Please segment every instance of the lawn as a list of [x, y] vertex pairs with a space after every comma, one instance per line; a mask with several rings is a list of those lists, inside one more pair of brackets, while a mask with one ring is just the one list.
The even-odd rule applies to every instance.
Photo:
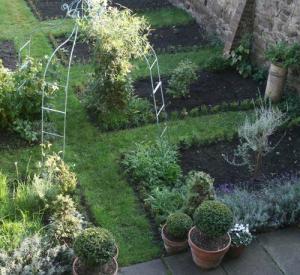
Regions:
[[[119, 170], [119, 161], [123, 153], [134, 146], [135, 142], [146, 141], [154, 141], [157, 137], [157, 125], [149, 125], [139, 128], [108, 133], [103, 133], [90, 123], [86, 111], [71, 89], [68, 106], [66, 161], [70, 164], [74, 164], [74, 169], [78, 176], [80, 183], [80, 191], [84, 196], [93, 220], [98, 225], [104, 226], [113, 232], [120, 247], [120, 265], [127, 265], [152, 259], [160, 256], [162, 251], [160, 242], [155, 239], [149, 222], [133, 190]], [[69, 20], [58, 20], [39, 22], [33, 15], [24, 0], [0, 0], [0, 39], [13, 40], [18, 48], [32, 36], [32, 56], [37, 57], [51, 53], [52, 48], [48, 40], [48, 33], [61, 34], [70, 30], [73, 23]], [[211, 140], [226, 135], [233, 135], [236, 131], [236, 127], [245, 116], [244, 112], [228, 112], [208, 116], [204, 116], [169, 122], [167, 136], [171, 142], [176, 143], [183, 139], [189, 140], [196, 136], [201, 141]], [[13, 150], [0, 151], [0, 163], [1, 171], [8, 176], [14, 177], [15, 171], [15, 161], [20, 165], [20, 171], [24, 171], [29, 158], [33, 162], [40, 160], [40, 146], [35, 146]], [[183, 59], [188, 57], [201, 66], [208, 55], [214, 55], [220, 49], [210, 48], [204, 48], [194, 52], [188, 52], [173, 54], [163, 54], [159, 56], [162, 74], [168, 74]], [[178, 9], [168, 10], [144, 13], [154, 27], [163, 26], [180, 23], [184, 24], [190, 21], [191, 17]], [[85, 80], [90, 69], [90, 65], [77, 65], [72, 68], [71, 77], [72, 84], [78, 84]], [[138, 61], [133, 74], [135, 78], [147, 77], [147, 69], [142, 61]], [[61, 68], [63, 75], [66, 69]], [[57, 106], [63, 103], [58, 100]]]

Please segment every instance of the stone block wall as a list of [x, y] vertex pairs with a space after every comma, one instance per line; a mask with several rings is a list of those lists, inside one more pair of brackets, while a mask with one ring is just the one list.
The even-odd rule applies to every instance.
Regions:
[[[254, 37], [253, 46], [253, 59], [256, 63], [268, 65], [264, 55], [266, 49], [269, 45], [278, 41], [285, 40], [291, 42], [296, 41], [300, 42], [300, 0], [169, 0], [175, 4], [184, 8], [194, 16], [198, 22], [205, 25], [208, 31], [216, 33], [225, 43], [227, 49], [233, 47], [241, 35], [246, 32], [252, 32]], [[299, 72], [293, 72], [292, 82], [298, 87], [300, 87], [300, 79]]]

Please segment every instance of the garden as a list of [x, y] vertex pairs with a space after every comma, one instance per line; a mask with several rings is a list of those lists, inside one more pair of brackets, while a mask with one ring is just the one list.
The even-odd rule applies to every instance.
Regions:
[[[286, 80], [289, 71], [299, 70], [300, 58], [300, 44], [277, 40], [266, 49], [265, 56], [269, 66], [258, 65], [252, 61], [252, 35], [246, 33], [229, 55], [223, 55], [223, 43], [215, 33], [211, 33], [188, 13], [165, 0], [121, 0], [117, 1], [101, 0], [0, 0], [0, 274], [119, 274], [142, 274], [122, 270], [128, 266], [161, 259], [168, 268], [166, 257], [187, 254], [193, 265], [199, 267], [196, 272], [219, 268], [222, 262], [230, 260], [239, 263], [261, 236], [287, 228], [296, 228], [300, 223], [300, 98], [298, 92]], [[165, 274], [180, 274], [169, 268]]]

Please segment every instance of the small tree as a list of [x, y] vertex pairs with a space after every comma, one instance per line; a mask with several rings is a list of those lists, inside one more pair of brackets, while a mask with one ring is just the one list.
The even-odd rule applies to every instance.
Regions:
[[137, 100], [133, 95], [133, 90], [129, 75], [132, 68], [132, 60], [140, 58], [148, 52], [150, 46], [147, 38], [149, 31], [149, 27], [144, 18], [133, 15], [131, 11], [127, 9], [120, 10], [116, 8], [107, 5], [107, 1], [98, 0], [94, 0], [87, 10], [88, 16], [80, 21], [84, 33], [88, 40], [94, 44], [94, 76], [91, 82], [87, 95], [86, 102], [88, 110], [95, 115], [98, 122], [104, 123], [108, 124], [123, 120], [129, 107], [132, 100]]
[[243, 166], [247, 165], [250, 171], [253, 172], [254, 177], [258, 177], [261, 172], [263, 158], [275, 149], [280, 144], [281, 138], [274, 146], [270, 141], [270, 137], [274, 134], [276, 130], [286, 122], [286, 115], [276, 107], [271, 106], [271, 103], [267, 104], [268, 103], [261, 102], [260, 106], [255, 108], [255, 114], [254, 119], [246, 118], [244, 124], [239, 127], [238, 132], [240, 143], [233, 154], [233, 159], [229, 160], [227, 156], [223, 155], [226, 161], [231, 164], [237, 166]]

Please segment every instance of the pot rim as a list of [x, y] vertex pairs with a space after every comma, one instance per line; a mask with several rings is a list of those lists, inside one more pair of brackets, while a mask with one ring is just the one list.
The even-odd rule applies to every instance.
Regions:
[[278, 67], [282, 69], [287, 70], [287, 69], [284, 65], [283, 63], [277, 62], [271, 62], [271, 65]]
[[185, 244], [187, 242], [188, 238], [184, 239], [186, 240], [180, 241], [174, 241], [169, 239], [164, 232], [165, 228], [166, 228], [166, 224], [164, 224], [161, 231], [161, 236], [163, 240], [167, 240], [169, 242], [179, 244]]
[[229, 233], [227, 233], [227, 235], [229, 238], [228, 244], [222, 249], [216, 250], [211, 251], [203, 249], [204, 248], [199, 247], [195, 244], [193, 242], [191, 238], [191, 235], [194, 229], [195, 231], [196, 227], [197, 226], [193, 226], [190, 230], [188, 234], [188, 241], [190, 246], [196, 249], [209, 254], [213, 254], [228, 250], [230, 248], [231, 242], [231, 237]]
[[[76, 265], [79, 260], [80, 259], [76, 256], [73, 262], [72, 267], [73, 271], [73, 275], [78, 275], [76, 268]], [[113, 260], [116, 266], [116, 267], [114, 271], [111, 275], [114, 275], [118, 273], [119, 267], [117, 260], [114, 256], [112, 259]]]

